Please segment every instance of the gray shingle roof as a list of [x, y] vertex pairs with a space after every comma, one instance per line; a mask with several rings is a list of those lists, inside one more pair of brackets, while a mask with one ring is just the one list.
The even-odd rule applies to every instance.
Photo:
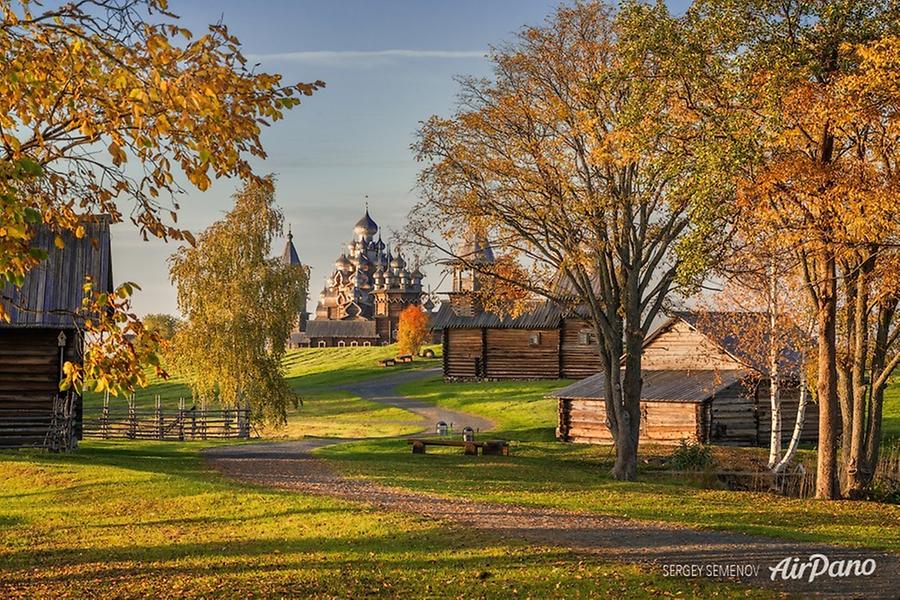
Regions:
[[[641, 400], [653, 402], [701, 402], [718, 392], [739, 381], [747, 374], [743, 371], [725, 370], [720, 371], [708, 370], [646, 370], [642, 373], [643, 381]], [[556, 398], [605, 399], [605, 376], [601, 373], [586, 378], [547, 395]]]
[[550, 329], [558, 327], [563, 317], [571, 315], [576, 315], [577, 311], [567, 310], [554, 303], [547, 301], [535, 303], [531, 309], [515, 317], [486, 312], [470, 317], [459, 316], [454, 313], [449, 302], [444, 302], [438, 311], [432, 318], [432, 329], [500, 328], [505, 329]]
[[41, 248], [48, 252], [48, 258], [28, 273], [20, 289], [8, 283], [3, 288], [1, 301], [11, 317], [11, 323], [0, 322], [0, 327], [73, 327], [72, 314], [80, 310], [84, 296], [83, 286], [87, 275], [93, 278], [95, 291], [113, 292], [109, 218], [99, 217], [92, 221], [84, 223], [86, 232], [83, 238], [77, 239], [70, 233], [61, 234], [65, 246], [61, 249], [54, 245], [55, 234], [47, 228], [41, 228], [33, 240], [32, 247]]
[[331, 320], [317, 319], [307, 322], [306, 333], [310, 338], [333, 337], [360, 338], [369, 338], [374, 339], [378, 337], [376, 330], [376, 325], [375, 321], [369, 320]]

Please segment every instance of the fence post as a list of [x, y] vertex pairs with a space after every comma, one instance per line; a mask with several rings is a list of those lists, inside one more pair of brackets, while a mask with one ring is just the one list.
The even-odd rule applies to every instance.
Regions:
[[225, 438], [230, 437], [231, 427], [231, 414], [230, 410], [226, 408], [224, 411], [224, 434]]
[[244, 408], [240, 409], [243, 417], [241, 424], [240, 430], [238, 432], [238, 436], [246, 439], [250, 437], [250, 401], [248, 400], [244, 402]]
[[207, 436], [207, 414], [205, 401], [201, 408], [201, 436], [204, 441]]
[[134, 394], [132, 394], [129, 399], [128, 417], [129, 421], [128, 438], [133, 440], [136, 436], [137, 425], [136, 418], [134, 402]]
[[179, 427], [179, 440], [183, 442], [185, 438], [184, 413], [184, 398], [182, 397], [179, 401], [178, 421]]
[[192, 405], [191, 414], [191, 421], [192, 419], [191, 428], [191, 439], [194, 440], [196, 439], [196, 402]]
[[101, 432], [104, 439], [109, 439], [109, 391], [107, 390], [104, 396], [104, 400], [101, 418]]
[[156, 431], [158, 440], [163, 440], [164, 434], [163, 417], [162, 413], [161, 400], [159, 393], [156, 396]]

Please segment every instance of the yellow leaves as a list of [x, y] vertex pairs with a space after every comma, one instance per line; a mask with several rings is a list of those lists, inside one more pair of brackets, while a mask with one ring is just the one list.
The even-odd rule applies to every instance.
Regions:
[[140, 88], [133, 88], [130, 92], [128, 97], [131, 99], [140, 101], [141, 102], [148, 102], [149, 98], [148, 94], [144, 90]]
[[3, 133], [2, 138], [4, 143], [10, 147], [14, 152], [18, 153], [21, 149], [21, 143], [19, 139], [15, 136], [11, 134], [7, 133]]
[[114, 141], [108, 145], [108, 151], [115, 165], [119, 166], [125, 163], [127, 159], [126, 153], [124, 151], [119, 145], [119, 144]]
[[55, 237], [54, 235], [54, 243], [55, 247], [59, 249], [64, 249], [65, 245], [64, 241], [60, 235], [56, 235]]

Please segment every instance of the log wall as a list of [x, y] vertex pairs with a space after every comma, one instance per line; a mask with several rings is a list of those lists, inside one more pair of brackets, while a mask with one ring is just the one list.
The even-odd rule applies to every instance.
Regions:
[[481, 329], [447, 329], [444, 333], [444, 376], [450, 378], [476, 378], [482, 376], [483, 341]]
[[596, 343], [585, 345], [581, 337], [581, 331], [594, 331], [588, 322], [578, 319], [564, 319], [561, 328], [561, 349], [560, 364], [561, 376], [565, 378], [580, 379], [599, 373], [603, 369], [599, 353], [599, 348]]
[[[7, 447], [43, 444], [45, 435], [41, 423], [45, 422], [49, 428], [54, 399], [58, 393], [60, 357], [57, 339], [60, 330], [48, 328], [0, 328], [0, 446]], [[75, 331], [67, 330], [64, 360], [77, 360], [78, 354]], [[80, 399], [76, 406], [77, 417], [76, 430], [80, 435]], [[29, 427], [20, 427], [23, 418], [27, 421]]]
[[559, 333], [558, 329], [540, 330], [506, 329], [485, 329], [484, 363], [485, 367], [484, 376], [490, 379], [522, 379], [559, 378]]
[[[674, 445], [683, 440], [697, 441], [700, 429], [698, 404], [690, 402], [641, 402], [641, 418], [640, 441], [646, 443]], [[601, 400], [579, 399], [564, 399], [559, 400], [558, 407], [559, 415], [557, 433], [558, 439], [570, 442], [600, 444], [612, 444], [613, 440], [606, 423], [605, 401]]]
[[652, 339], [644, 346], [642, 358], [642, 368], [650, 370], [707, 370], [711, 369], [728, 370], [742, 370], [744, 366], [732, 358], [711, 340], [682, 321], [676, 321], [673, 325]]

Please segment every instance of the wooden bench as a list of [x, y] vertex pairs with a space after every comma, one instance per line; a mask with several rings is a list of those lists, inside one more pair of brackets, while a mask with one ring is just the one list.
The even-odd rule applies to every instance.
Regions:
[[463, 447], [465, 455], [477, 456], [479, 448], [483, 456], [509, 456], [509, 442], [502, 440], [496, 440], [474, 441], [469, 442], [460, 440], [438, 439], [410, 438], [406, 441], [412, 446], [412, 454], [425, 454], [427, 445], [438, 446]]
[[396, 362], [403, 363], [409, 363], [413, 361], [413, 356], [408, 354], [409, 355], [402, 355], [398, 356], [395, 358]]
[[384, 359], [377, 361], [377, 364], [382, 367], [392, 367], [396, 365], [396, 360], [392, 358], [386, 358], [388, 359]]

